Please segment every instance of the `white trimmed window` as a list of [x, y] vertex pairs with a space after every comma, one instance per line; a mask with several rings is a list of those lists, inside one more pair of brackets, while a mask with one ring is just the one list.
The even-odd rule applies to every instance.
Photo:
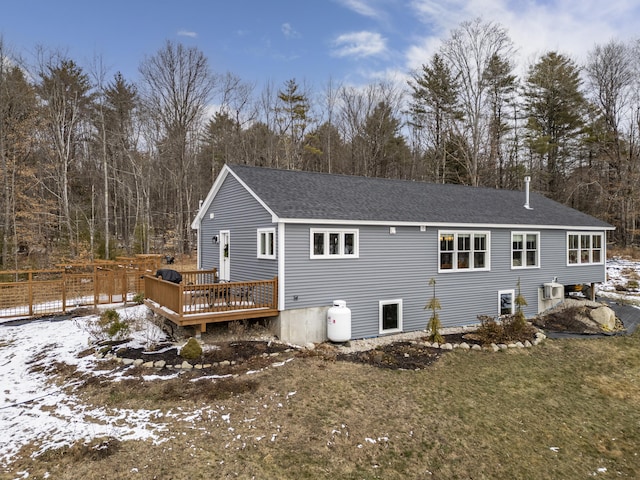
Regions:
[[359, 230], [354, 230], [315, 229], [310, 229], [310, 258], [358, 258]]
[[275, 257], [275, 229], [271, 228], [266, 228], [262, 229], [257, 229], [257, 258], [274, 259]]
[[593, 233], [569, 232], [567, 235], [567, 265], [594, 264], [604, 264], [604, 237], [602, 233]]
[[403, 327], [402, 324], [402, 317], [403, 303], [402, 299], [395, 299], [393, 300], [379, 301], [379, 334], [401, 332]]
[[490, 270], [490, 232], [469, 232], [441, 231], [439, 234], [439, 272], [453, 271], [486, 270]]
[[500, 316], [513, 314], [515, 310], [515, 304], [514, 300], [515, 298], [515, 290], [499, 290], [498, 293], [498, 315]]
[[540, 266], [540, 236], [539, 232], [512, 232], [511, 236], [512, 250], [512, 268], [536, 268]]

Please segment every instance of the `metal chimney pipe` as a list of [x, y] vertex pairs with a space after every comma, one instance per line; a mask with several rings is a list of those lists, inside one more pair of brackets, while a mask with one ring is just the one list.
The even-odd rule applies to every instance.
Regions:
[[525, 185], [525, 201], [524, 208], [529, 210], [533, 209], [530, 206], [530, 176], [526, 176], [524, 177]]

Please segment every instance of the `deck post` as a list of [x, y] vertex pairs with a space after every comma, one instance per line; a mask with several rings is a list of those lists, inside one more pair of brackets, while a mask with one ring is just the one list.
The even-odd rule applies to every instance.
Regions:
[[29, 312], [29, 316], [33, 316], [33, 285], [32, 281], [33, 281], [32, 273], [33, 272], [29, 271], [28, 276], [28, 296]]

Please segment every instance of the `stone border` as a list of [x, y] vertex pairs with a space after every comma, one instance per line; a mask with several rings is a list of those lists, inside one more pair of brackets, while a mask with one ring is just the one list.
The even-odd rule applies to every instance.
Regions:
[[470, 345], [465, 342], [452, 344], [450, 343], [439, 344], [438, 342], [424, 342], [424, 345], [433, 348], [438, 348], [444, 350], [451, 350], [458, 349], [463, 350], [486, 351], [495, 352], [519, 348], [530, 348], [540, 344], [543, 340], [547, 338], [545, 334], [541, 332], [536, 332], [535, 337], [531, 343], [528, 339], [523, 343], [519, 341], [514, 343], [504, 344], [499, 344], [491, 343], [490, 345], [483, 347], [477, 344]]
[[[124, 357], [120, 357], [112, 353], [103, 354], [97, 351], [95, 355], [97, 359], [113, 360], [125, 366], [141, 366], [146, 368], [182, 370], [190, 370], [194, 369], [199, 370], [222, 366], [231, 366], [236, 365], [235, 361], [224, 360], [224, 361], [207, 364], [199, 363], [193, 364], [185, 360], [180, 364], [167, 364], [164, 360], [150, 361], [146, 362], [142, 359], [132, 359]], [[518, 342], [506, 344], [497, 344], [493, 343], [487, 346], [483, 347], [477, 344], [469, 344], [465, 342], [459, 343], [446, 343], [440, 344], [436, 342], [409, 340], [413, 343], [422, 344], [428, 347], [433, 348], [450, 351], [457, 349], [467, 351], [483, 351], [494, 352], [505, 351], [511, 349], [520, 349], [529, 348], [539, 345], [547, 336], [541, 332], [536, 332], [533, 341]], [[281, 352], [263, 353], [261, 357], [277, 357], [284, 353], [290, 353], [297, 348], [291, 347]], [[393, 340], [389, 337], [384, 337], [387, 344], [397, 341], [402, 341], [398, 338]], [[307, 344], [303, 349], [312, 350], [315, 348], [315, 344]], [[371, 345], [367, 350], [374, 349], [383, 343], [379, 343], [376, 345]], [[351, 348], [343, 347], [338, 345], [339, 350], [347, 350]], [[426, 332], [418, 332], [423, 336]], [[352, 342], [358, 342], [357, 339]]]
[[[180, 364], [167, 364], [165, 360], [150, 361], [146, 362], [142, 359], [132, 359], [124, 357], [120, 357], [112, 353], [104, 354], [96, 352], [96, 358], [115, 361], [125, 366], [141, 366], [147, 368], [154, 368], [160, 370], [164, 368], [176, 370], [190, 370], [194, 369], [199, 370], [222, 366], [233, 366], [237, 364], [236, 361], [222, 360], [224, 361], [204, 364], [198, 363], [193, 364], [185, 360]], [[294, 351], [292, 347], [281, 352], [263, 353], [262, 357], [266, 358], [271, 357], [277, 357], [282, 354]]]

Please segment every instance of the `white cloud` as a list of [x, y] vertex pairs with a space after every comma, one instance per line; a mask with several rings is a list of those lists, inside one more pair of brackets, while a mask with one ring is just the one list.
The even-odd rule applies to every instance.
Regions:
[[290, 23], [287, 22], [282, 24], [281, 29], [282, 32], [286, 38], [299, 38], [300, 34], [292, 27]]
[[332, 55], [338, 57], [352, 57], [361, 58], [384, 54], [386, 51], [386, 39], [376, 32], [360, 31], [362, 32], [353, 32], [340, 35], [333, 41], [334, 48]]
[[178, 36], [184, 36], [188, 37], [193, 38], [197, 37], [197, 33], [192, 31], [182, 30], [180, 30], [177, 32]]
[[464, 21], [479, 17], [486, 21], [498, 23], [506, 29], [518, 54], [516, 61], [518, 74], [522, 75], [530, 64], [547, 52], [553, 50], [569, 56], [579, 63], [585, 62], [589, 51], [597, 44], [604, 44], [612, 39], [629, 40], [637, 36], [638, 3], [633, 0], [609, 0], [604, 4], [599, 0], [556, 0], [521, 2], [514, 2], [507, 0], [411, 0], [410, 6], [421, 23], [425, 25], [427, 34], [415, 40], [403, 50], [408, 69], [415, 69], [428, 62], [452, 29], [456, 28]]
[[374, 18], [378, 18], [382, 15], [380, 11], [374, 7], [374, 2], [370, 0], [338, 0], [343, 6], [363, 16]]

